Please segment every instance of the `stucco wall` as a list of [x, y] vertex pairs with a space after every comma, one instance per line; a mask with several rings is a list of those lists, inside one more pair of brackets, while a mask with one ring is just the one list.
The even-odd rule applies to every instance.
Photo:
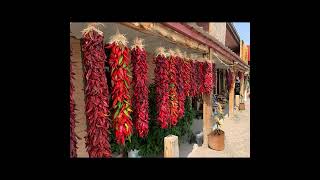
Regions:
[[84, 137], [86, 136], [86, 127], [85, 106], [84, 86], [83, 75], [83, 69], [81, 57], [81, 53], [80, 40], [72, 37], [70, 37], [70, 43], [72, 50], [72, 55], [71, 59], [73, 67], [73, 70], [75, 74], [74, 78], [73, 83], [75, 87], [74, 97], [75, 105], [76, 111], [75, 109], [76, 121], [79, 123], [76, 123], [75, 131], [78, 136], [83, 139], [78, 140], [77, 147], [78, 145], [77, 153], [78, 157], [88, 157], [88, 153], [86, 151], [85, 145], [85, 141]]
[[216, 38], [218, 40], [224, 45], [225, 45], [226, 29], [226, 23], [224, 22], [214, 22], [209, 24], [209, 34]]

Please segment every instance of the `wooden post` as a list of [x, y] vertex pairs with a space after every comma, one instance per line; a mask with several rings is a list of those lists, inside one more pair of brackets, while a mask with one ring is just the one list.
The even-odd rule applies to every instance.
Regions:
[[240, 83], [240, 94], [243, 98], [244, 96], [244, 88], [245, 86], [244, 81], [245, 83], [244, 79], [244, 75], [243, 71], [241, 76]]
[[234, 98], [235, 92], [234, 94], [235, 86], [235, 73], [233, 70], [232, 74], [233, 82], [231, 85], [229, 92], [229, 116], [230, 118], [233, 114], [234, 110]]
[[164, 157], [179, 157], [179, 152], [178, 137], [174, 135], [169, 135], [164, 138]]
[[217, 90], [218, 82], [218, 69], [216, 69], [215, 76], [216, 77], [215, 80], [215, 93], [218, 94], [218, 88]]
[[[246, 103], [247, 99], [247, 81], [245, 79], [244, 83], [245, 81], [244, 86], [244, 100]], [[244, 78], [246, 79], [248, 77]]]
[[212, 113], [212, 93], [208, 94], [203, 94], [203, 103], [204, 101], [203, 108], [203, 145], [204, 147], [208, 147], [208, 136], [211, 131], [210, 120]]
[[224, 71], [222, 68], [222, 72], [221, 70], [220, 74], [221, 88], [221, 92], [225, 92], [225, 89], [224, 84], [225, 86], [224, 81], [225, 83], [224, 77], [225, 79], [224, 75]]
[[[203, 129], [203, 147], [208, 147], [208, 136], [211, 131], [212, 128], [210, 124], [210, 120], [212, 115], [212, 92], [209, 93], [211, 94], [203, 94]], [[213, 53], [212, 49], [209, 49], [209, 58], [212, 59], [213, 59]]]
[[218, 85], [217, 89], [217, 93], [220, 94], [221, 92], [221, 87], [220, 74], [220, 69], [217, 69], [217, 85]]

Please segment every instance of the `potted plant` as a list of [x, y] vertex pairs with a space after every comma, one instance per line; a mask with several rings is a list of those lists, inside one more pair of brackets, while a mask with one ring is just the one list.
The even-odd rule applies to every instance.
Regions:
[[225, 135], [224, 131], [220, 129], [221, 125], [222, 125], [222, 121], [224, 118], [224, 116], [222, 108], [220, 103], [218, 103], [218, 110], [216, 115], [214, 116], [216, 120], [216, 127], [208, 136], [208, 144], [210, 148], [215, 150], [220, 151], [224, 150], [224, 143]]
[[245, 110], [245, 104], [243, 100], [243, 96], [241, 95], [240, 94], [240, 99], [239, 110]]

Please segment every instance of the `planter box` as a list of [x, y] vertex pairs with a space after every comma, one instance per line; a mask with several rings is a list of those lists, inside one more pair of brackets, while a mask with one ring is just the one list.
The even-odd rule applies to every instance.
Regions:
[[239, 110], [245, 110], [245, 104], [244, 103], [240, 103], [239, 106]]

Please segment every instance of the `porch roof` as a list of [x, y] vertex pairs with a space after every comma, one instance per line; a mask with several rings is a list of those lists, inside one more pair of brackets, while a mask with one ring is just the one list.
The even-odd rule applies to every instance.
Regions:
[[188, 37], [201, 43], [206, 45], [211, 48], [219, 54], [221, 55], [230, 61], [234, 62], [238, 62], [237, 66], [240, 66], [242, 70], [243, 69], [247, 70], [249, 69], [249, 65], [245, 64], [240, 58], [240, 57], [231, 50], [225, 46], [215, 38], [208, 33], [203, 30], [195, 25], [191, 23], [176, 23], [168, 22], [166, 23], [161, 23], [164, 25]]

